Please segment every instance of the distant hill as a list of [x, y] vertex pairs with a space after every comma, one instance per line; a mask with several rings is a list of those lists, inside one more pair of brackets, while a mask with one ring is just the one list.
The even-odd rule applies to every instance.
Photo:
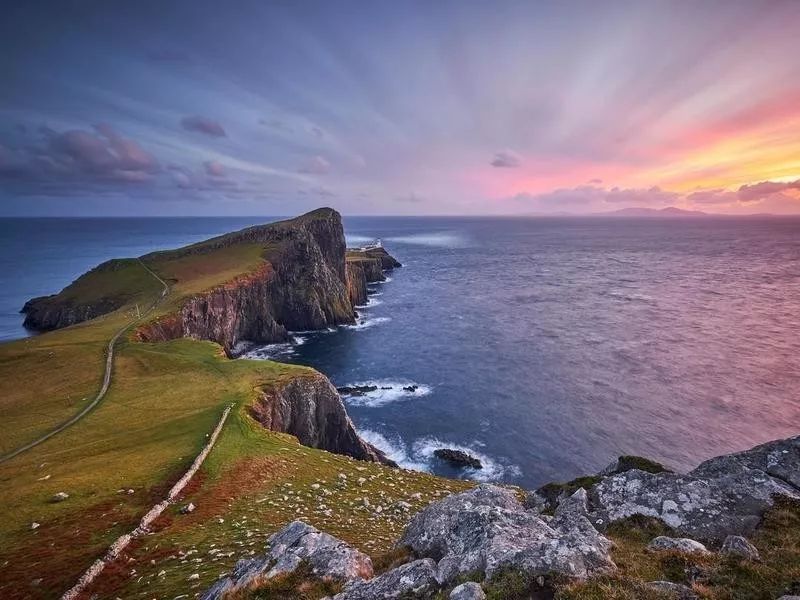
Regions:
[[596, 216], [640, 217], [666, 218], [685, 217], [699, 217], [708, 216], [708, 213], [681, 209], [674, 207], [668, 207], [661, 209], [656, 209], [640, 207], [633, 207], [631, 208], [625, 208], [614, 211], [595, 213]]

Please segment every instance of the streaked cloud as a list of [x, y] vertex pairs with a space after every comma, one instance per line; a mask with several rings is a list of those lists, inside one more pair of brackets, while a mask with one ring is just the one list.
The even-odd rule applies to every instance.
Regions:
[[192, 117], [184, 117], [181, 121], [181, 126], [186, 130], [201, 133], [213, 137], [226, 137], [226, 133], [222, 126], [217, 122], [208, 118], [199, 116], [194, 116]]
[[307, 174], [325, 174], [330, 172], [331, 166], [327, 159], [321, 156], [315, 156], [306, 161], [306, 163], [300, 167], [299, 172]]

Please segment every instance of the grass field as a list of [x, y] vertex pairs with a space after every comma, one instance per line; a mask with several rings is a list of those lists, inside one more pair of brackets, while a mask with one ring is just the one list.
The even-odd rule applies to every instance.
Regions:
[[[172, 598], [186, 591], [188, 574], [199, 573], [195, 588], [208, 585], [247, 551], [261, 546], [267, 535], [295, 518], [303, 518], [375, 554], [387, 549], [412, 513], [393, 508], [401, 498], [417, 508], [449, 491], [463, 489], [468, 483], [439, 479], [423, 473], [406, 473], [300, 446], [293, 437], [267, 432], [248, 416], [247, 407], [264, 388], [282, 384], [308, 368], [262, 361], [229, 360], [215, 343], [182, 339], [154, 344], [139, 343], [126, 334], [117, 343], [111, 388], [103, 401], [80, 422], [35, 448], [0, 465], [0, 496], [5, 518], [0, 521], [0, 598], [58, 598], [120, 534], [130, 531], [145, 512], [160, 499], [194, 459], [227, 405], [236, 405], [216, 446], [185, 493], [199, 508], [190, 515], [180, 515], [174, 506], [158, 522], [158, 533], [131, 548], [131, 555], [108, 569], [95, 584], [101, 596]], [[111, 295], [128, 299], [125, 305], [108, 315], [58, 331], [0, 346], [0, 404], [4, 417], [0, 422], [0, 444], [5, 452], [39, 436], [85, 407], [100, 387], [107, 342], [120, 328], [134, 321], [137, 306], [150, 306], [161, 294], [161, 284], [136, 261], [118, 261], [109, 267], [88, 272], [65, 291], [73, 301], [93, 302]], [[186, 298], [257, 270], [278, 249], [264, 244], [242, 243], [231, 246], [159, 253], [143, 257], [143, 262], [171, 285], [169, 295], [147, 319], [177, 311]], [[58, 491], [70, 494], [66, 502], [51, 501]], [[168, 566], [161, 565], [166, 553], [177, 556]], [[372, 509], [364, 506], [362, 498], [370, 498]], [[208, 561], [195, 561], [202, 550]]]

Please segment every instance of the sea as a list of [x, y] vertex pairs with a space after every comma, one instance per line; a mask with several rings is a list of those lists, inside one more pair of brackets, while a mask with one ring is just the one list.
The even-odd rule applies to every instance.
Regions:
[[[252, 348], [244, 360], [278, 360], [305, 364], [320, 370], [338, 386], [376, 386], [378, 390], [344, 398], [359, 433], [405, 467], [443, 475], [532, 486], [594, 472], [624, 453], [646, 456], [683, 471], [710, 457], [800, 433], [800, 218], [392, 218], [344, 218], [348, 242], [357, 245], [377, 237], [404, 266], [371, 287], [368, 305], [359, 309], [358, 324], [323, 331], [293, 333], [291, 343]], [[0, 219], [0, 340], [26, 337], [19, 310], [28, 298], [57, 292], [84, 271], [105, 260], [176, 247], [270, 219], [270, 218]], [[482, 469], [456, 470], [436, 459], [433, 451], [442, 447], [462, 449], [482, 460]]]

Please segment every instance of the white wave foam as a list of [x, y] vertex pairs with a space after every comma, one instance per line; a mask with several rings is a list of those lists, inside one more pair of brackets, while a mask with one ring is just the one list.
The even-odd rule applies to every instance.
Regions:
[[381, 292], [376, 290], [374, 291], [370, 291], [369, 288], [367, 292], [369, 296], [375, 297], [383, 295], [383, 292]]
[[387, 457], [395, 462], [403, 468], [419, 471], [429, 471], [427, 463], [413, 460], [406, 452], [405, 445], [400, 438], [395, 441], [391, 441], [382, 434], [373, 430], [367, 429], [359, 429], [358, 433], [360, 437], [384, 453]]
[[348, 325], [343, 325], [342, 327], [350, 329], [359, 330], [364, 330], [379, 324], [390, 321], [392, 319], [389, 317], [375, 317], [371, 318], [358, 318], [356, 324]]
[[305, 342], [304, 338], [297, 338], [303, 341], [297, 342], [293, 341], [291, 342], [279, 343], [264, 345], [249, 351], [242, 356], [243, 358], [261, 360], [271, 360], [290, 357], [297, 355], [296, 346]]
[[463, 445], [444, 442], [431, 437], [417, 439], [413, 446], [412, 455], [418, 460], [424, 459], [427, 463], [435, 459], [434, 454], [436, 449], [447, 448], [459, 450], [477, 458], [482, 462], [482, 469], [464, 468], [463, 473], [467, 478], [482, 481], [497, 481], [521, 475], [521, 471], [516, 465], [504, 464], [477, 450], [476, 447], [480, 448], [485, 446], [484, 443], [475, 441], [470, 445]]
[[520, 469], [515, 465], [504, 464], [491, 458], [482, 452], [478, 452], [473, 448], [485, 446], [480, 442], [474, 442], [471, 446], [467, 446], [442, 442], [434, 438], [423, 438], [416, 440], [410, 448], [400, 437], [391, 440], [377, 431], [369, 429], [359, 429], [358, 433], [363, 439], [383, 452], [389, 458], [403, 468], [421, 471], [432, 471], [435, 459], [434, 450], [441, 448], [449, 448], [461, 450], [479, 459], [483, 465], [483, 469], [465, 469], [461, 471], [465, 478], [481, 481], [502, 481], [512, 477], [519, 477], [521, 473]]
[[360, 305], [356, 305], [356, 308], [365, 309], [374, 307], [384, 303], [382, 300], [378, 300], [372, 297], [368, 297], [366, 304]]
[[[348, 384], [348, 387], [358, 387], [373, 386], [379, 389], [359, 395], [343, 395], [347, 404], [364, 407], [377, 407], [401, 400], [423, 397], [431, 393], [433, 389], [429, 386], [408, 381], [378, 380]], [[414, 386], [414, 390], [404, 389]]]

